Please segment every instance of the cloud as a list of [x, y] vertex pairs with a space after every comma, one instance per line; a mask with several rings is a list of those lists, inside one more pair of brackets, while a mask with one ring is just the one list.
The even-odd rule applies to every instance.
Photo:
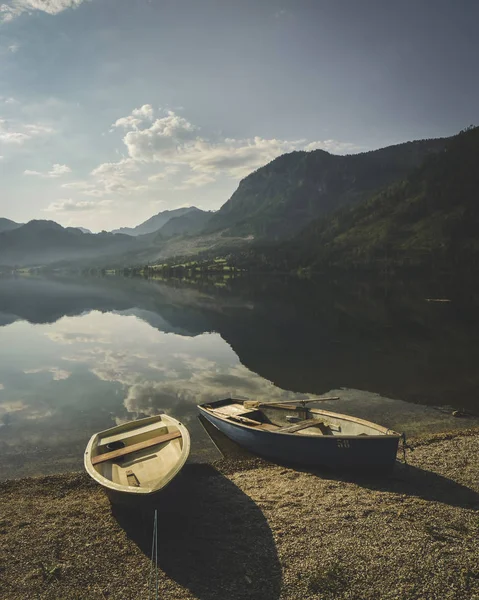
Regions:
[[12, 53], [16, 53], [19, 50], [20, 46], [18, 43], [15, 43], [8, 46], [8, 51]]
[[24, 175], [31, 176], [38, 176], [44, 178], [57, 178], [69, 173], [71, 173], [72, 169], [66, 165], [62, 165], [57, 163], [53, 165], [51, 170], [45, 173], [29, 170], [24, 170]]
[[171, 166], [167, 167], [161, 172], [148, 177], [148, 181], [150, 182], [154, 182], [159, 181], [166, 179], [180, 171], [180, 167], [176, 166]]
[[0, 21], [4, 22], [8, 22], [26, 12], [31, 13], [37, 11], [43, 12], [51, 15], [55, 15], [67, 9], [76, 8], [86, 0], [10, 0], [0, 6]]
[[[209, 139], [201, 135], [200, 129], [186, 118], [177, 114], [173, 110], [156, 111], [151, 104], [144, 104], [127, 115], [119, 118], [111, 126], [110, 132], [120, 131], [128, 156], [117, 161], [100, 164], [83, 180], [64, 183], [61, 187], [95, 198], [116, 197], [120, 196], [137, 198], [139, 193], [147, 191], [151, 186], [183, 171], [169, 188], [173, 190], [185, 190], [199, 188], [215, 182], [218, 177], [225, 176], [238, 180], [242, 178], [283, 154], [298, 150], [311, 150], [319, 148], [340, 153], [356, 149], [352, 144], [329, 140], [321, 141], [268, 139], [259, 136], [242, 139], [216, 137]], [[55, 202], [46, 210], [59, 210]], [[29, 172], [30, 175], [41, 175], [37, 172]], [[67, 207], [73, 210], [73, 205], [68, 203]], [[160, 164], [161, 172], [155, 172]]]
[[[78, 332], [67, 332], [49, 331], [44, 335], [55, 343], [70, 345], [85, 344], [109, 344], [112, 342], [105, 337], [100, 337], [96, 334], [92, 333]], [[75, 359], [68, 357], [63, 357], [62, 360], [70, 360], [75, 362]]]
[[0, 142], [10, 144], [21, 145], [34, 138], [49, 135], [55, 132], [53, 129], [42, 124], [19, 124], [7, 119], [0, 119]]
[[182, 185], [175, 186], [174, 190], [183, 190], [200, 187], [206, 185], [215, 181], [216, 179], [210, 175], [205, 173], [199, 173], [201, 174], [194, 175], [186, 179]]
[[61, 188], [76, 190], [85, 195], [98, 198], [110, 195], [128, 195], [149, 189], [147, 185], [132, 179], [132, 175], [136, 173], [139, 169], [138, 164], [131, 159], [123, 159], [117, 162], [103, 163], [91, 171], [89, 180], [78, 181], [62, 184]]
[[121, 127], [126, 129], [130, 128], [135, 129], [142, 123], [146, 120], [147, 121], [152, 121], [154, 117], [154, 111], [151, 105], [146, 104], [141, 107], [132, 111], [131, 115], [119, 119], [112, 125], [112, 129]]
[[15, 144], [20, 145], [30, 139], [27, 135], [21, 132], [7, 131], [9, 132], [1, 131], [0, 129], [0, 142], [3, 142], [7, 144]]
[[47, 372], [51, 373], [53, 377], [53, 380], [57, 381], [64, 380], [68, 379], [72, 373], [68, 371], [60, 369], [56, 367], [44, 367], [40, 368], [23, 370], [25, 374], [35, 374]]
[[[330, 151], [342, 152], [357, 149], [351, 144], [338, 142], [334, 140], [321, 141], [266, 139], [258, 136], [245, 139], [206, 139], [199, 134], [199, 129], [186, 119], [169, 110], [165, 116], [153, 120], [151, 105], [144, 105], [127, 116], [117, 120], [114, 126], [130, 130], [122, 137], [130, 159], [138, 163], [163, 163], [175, 165], [183, 165], [204, 176], [191, 177], [175, 189], [185, 189], [213, 182], [218, 174], [223, 174], [236, 179], [242, 178], [282, 154], [298, 150], [310, 150], [321, 148]], [[165, 178], [160, 174], [151, 177], [149, 181], [156, 181]], [[141, 114], [147, 106], [147, 118], [141, 118]]]
[[6, 105], [11, 105], [18, 104], [18, 100], [12, 97], [8, 97], [0, 96], [0, 102], [2, 102]]
[[129, 159], [123, 159], [115, 163], [103, 163], [93, 170], [91, 174], [93, 180], [88, 187], [84, 190], [83, 194], [99, 197], [114, 194], [129, 194], [140, 191], [146, 190], [148, 186], [140, 183], [131, 178], [131, 175], [138, 170], [138, 165], [133, 161]]
[[69, 212], [83, 212], [96, 209], [101, 203], [90, 201], [75, 201], [71, 199], [66, 199], [60, 200], [51, 203], [47, 208], [43, 209], [44, 212], [62, 213]]
[[266, 139], [259, 137], [251, 139], [228, 139], [216, 144], [200, 142], [186, 152], [183, 158], [187, 161], [192, 170], [214, 174], [223, 173], [235, 179], [244, 177], [253, 171], [281, 155], [303, 147], [305, 141], [289, 141], [273, 139]]
[[[151, 162], [167, 160], [173, 160], [177, 154], [180, 154], [187, 143], [200, 138], [196, 138], [196, 128], [188, 121], [184, 118], [177, 115], [169, 110], [167, 116], [155, 120], [151, 126], [140, 130], [136, 125], [133, 131], [129, 131], [125, 136], [123, 140], [128, 150], [129, 155], [132, 159], [144, 162]], [[131, 116], [121, 120], [128, 120]]]

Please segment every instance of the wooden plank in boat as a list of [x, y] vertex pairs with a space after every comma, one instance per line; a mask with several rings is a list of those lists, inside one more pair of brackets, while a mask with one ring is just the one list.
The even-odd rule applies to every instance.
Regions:
[[167, 433], [167, 426], [160, 421], [155, 422], [147, 425], [146, 426], [133, 428], [130, 430], [120, 432], [113, 435], [109, 435], [101, 439], [98, 445], [100, 446], [104, 446], [115, 441], [121, 440], [123, 441], [135, 436], [141, 435], [158, 430], [158, 435], [163, 433]]
[[308, 419], [305, 421], [303, 421], [294, 425], [283, 427], [278, 432], [293, 433], [311, 427], [318, 427], [324, 435], [330, 433], [329, 427], [325, 426], [323, 421], [319, 419]]
[[237, 415], [245, 412], [245, 407], [241, 404], [237, 403], [223, 406], [217, 408], [208, 406], [204, 407], [213, 412], [226, 417]]
[[262, 423], [261, 425], [256, 428], [268, 431], [278, 431], [280, 428], [280, 426], [269, 423]]
[[115, 459], [132, 453], [141, 450], [181, 437], [182, 437], [182, 433], [179, 430], [160, 436], [117, 450], [101, 454], [91, 459], [92, 466], [106, 461]]
[[231, 420], [240, 422], [243, 424], [253, 426], [258, 426], [262, 425], [262, 422], [240, 415], [229, 415], [227, 418]]

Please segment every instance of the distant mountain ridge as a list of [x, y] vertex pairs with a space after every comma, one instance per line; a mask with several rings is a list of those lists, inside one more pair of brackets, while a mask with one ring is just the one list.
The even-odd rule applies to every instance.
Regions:
[[137, 236], [152, 233], [162, 228], [167, 222], [173, 218], [182, 216], [193, 210], [200, 210], [195, 207], [185, 207], [176, 209], [163, 211], [157, 214], [135, 227], [131, 228], [125, 227], [113, 230], [111, 233], [116, 234], [120, 233], [132, 236]]
[[213, 216], [214, 212], [204, 211], [193, 206], [187, 213], [169, 219], [156, 233], [163, 238], [167, 238], [179, 235], [194, 235], [200, 233]]
[[53, 221], [43, 220], [33, 220], [26, 224], [11, 230], [0, 232], [0, 265], [7, 266], [24, 266], [45, 265], [65, 261], [91, 258], [100, 255], [106, 256], [134, 248], [135, 239], [129, 236], [115, 235], [108, 233], [92, 234], [84, 233], [78, 228], [65, 228]]
[[439, 152], [445, 148], [446, 139], [432, 139], [404, 143], [369, 152], [344, 156], [333, 155], [323, 150], [294, 152], [283, 155], [243, 179], [231, 197], [213, 216], [207, 226], [206, 231], [225, 230], [230, 234], [272, 238], [282, 238], [290, 236], [299, 231], [314, 219], [346, 205], [359, 202], [378, 190], [404, 178], [413, 168], [418, 167], [429, 154]]
[[17, 223], [9, 219], [4, 218], [0, 218], [0, 233], [6, 231], [14, 230], [15, 229], [21, 226], [23, 225], [19, 223]]

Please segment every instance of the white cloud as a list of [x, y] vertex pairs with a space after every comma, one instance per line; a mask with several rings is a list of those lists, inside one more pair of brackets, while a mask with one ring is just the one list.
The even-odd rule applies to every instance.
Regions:
[[10, 21], [25, 12], [30, 13], [36, 11], [44, 12], [51, 15], [55, 15], [69, 8], [76, 8], [86, 0], [10, 0], [0, 6], [0, 20], [4, 22]]
[[127, 129], [137, 129], [138, 125], [147, 121], [152, 121], [154, 117], [154, 111], [152, 105], [146, 104], [141, 107], [132, 111], [131, 115], [118, 119], [112, 126], [112, 128], [116, 128], [121, 127]]
[[8, 51], [12, 53], [16, 53], [19, 50], [20, 46], [18, 43], [15, 43], [8, 46]]
[[91, 210], [96, 209], [100, 203], [98, 203], [91, 201], [75, 201], [71, 199], [66, 199], [60, 200], [51, 203], [47, 208], [43, 209], [44, 212], [62, 213], [67, 212], [79, 212]]
[[31, 176], [38, 176], [44, 178], [57, 178], [72, 172], [71, 168], [66, 165], [62, 165], [57, 163], [53, 165], [51, 170], [45, 173], [39, 172], [40, 171], [26, 170], [24, 171], [24, 175]]
[[132, 159], [144, 162], [166, 161], [173, 161], [188, 142], [192, 142], [196, 137], [195, 133], [196, 129], [190, 122], [169, 110], [167, 116], [155, 120], [151, 126], [140, 130], [136, 127], [131, 131], [126, 134], [123, 140], [128, 150], [129, 155]]
[[[337, 152], [351, 151], [355, 149], [353, 145], [330, 140], [321, 141], [268, 139], [259, 136], [244, 139], [222, 138], [207, 139], [201, 136], [199, 128], [183, 117], [170, 110], [157, 116], [151, 104], [144, 104], [126, 116], [118, 119], [113, 123], [111, 131], [124, 130], [122, 139], [129, 155], [115, 162], [104, 163], [92, 170], [88, 178], [63, 184], [62, 188], [76, 191], [86, 196], [97, 198], [120, 196], [133, 198], [158, 183], [176, 175], [174, 183], [169, 185], [171, 190], [185, 190], [197, 188], [211, 184], [221, 175], [238, 180], [283, 154], [297, 150], [311, 150], [319, 148]], [[48, 209], [59, 211], [58, 203], [53, 203]], [[70, 203], [60, 210], [76, 210]], [[151, 172], [159, 165], [163, 165], [160, 172]], [[81, 205], [74, 203], [75, 208]]]
[[38, 123], [36, 124], [27, 124], [23, 126], [24, 129], [31, 137], [39, 135], [50, 134], [54, 133], [54, 130], [50, 127]]
[[25, 134], [20, 132], [10, 131], [0, 131], [0, 142], [3, 142], [7, 144], [15, 144], [20, 145], [31, 138]]
[[51, 177], [58, 177], [65, 174], [72, 172], [71, 168], [66, 165], [64, 165], [56, 163], [57, 164], [54, 164], [51, 170], [48, 174]]
[[71, 376], [71, 372], [64, 370], [60, 369], [57, 367], [42, 367], [40, 368], [30, 369], [24, 370], [24, 374], [36, 374], [40, 373], [47, 372], [51, 373], [53, 377], [53, 380], [57, 381], [66, 380]]
[[115, 163], [104, 163], [100, 165], [91, 172], [92, 180], [84, 191], [84, 194], [96, 197], [100, 197], [113, 194], [129, 194], [140, 191], [146, 190], [147, 186], [140, 183], [131, 178], [132, 174], [138, 170], [138, 165], [133, 161], [129, 159], [123, 159]]
[[23, 124], [15, 123], [14, 121], [0, 118], [0, 142], [11, 144], [21, 145], [34, 138], [52, 134], [55, 131], [49, 127], [39, 123], [35, 124]]
[[89, 196], [99, 198], [110, 195], [128, 195], [148, 189], [148, 186], [132, 178], [132, 177], [139, 169], [138, 164], [134, 161], [130, 159], [123, 159], [117, 162], [103, 163], [91, 171], [89, 180], [77, 181], [63, 184], [61, 187], [67, 189], [78, 190], [83, 194]]
[[201, 173], [189, 177], [185, 179], [184, 183], [180, 185], [175, 187], [174, 189], [179, 190], [184, 190], [192, 188], [199, 187], [206, 185], [215, 181], [215, 177], [205, 173]]
[[167, 167], [161, 172], [148, 177], [148, 181], [150, 182], [154, 182], [164, 180], [168, 178], [172, 175], [176, 174], [180, 171], [180, 167], [176, 166], [171, 166]]
[[[293, 140], [266, 139], [258, 136], [250, 139], [221, 139], [209, 140], [200, 136], [198, 129], [186, 119], [169, 110], [165, 116], [155, 119], [151, 124], [144, 119], [140, 119], [140, 113], [145, 107], [134, 110], [131, 114], [118, 120], [115, 125], [119, 124], [126, 129], [130, 129], [123, 138], [130, 159], [139, 163], [163, 163], [187, 166], [192, 170], [205, 176], [191, 177], [175, 189], [184, 189], [213, 182], [217, 174], [224, 174], [236, 179], [243, 177], [282, 154], [296, 150], [310, 150], [321, 148], [331, 151], [342, 152], [356, 149], [352, 144], [345, 144], [332, 140], [309, 142], [305, 140]], [[150, 181], [156, 181], [166, 178], [161, 174], [150, 176]], [[148, 121], [152, 121], [151, 105], [146, 105], [148, 109]]]
[[6, 105], [13, 105], [18, 104], [18, 102], [15, 98], [11, 97], [6, 97], [0, 96], [0, 102], [2, 102]]
[[215, 144], [200, 141], [192, 148], [186, 151], [183, 158], [194, 171], [213, 173], [223, 173], [236, 179], [244, 177], [253, 171], [269, 162], [280, 155], [303, 147], [305, 141], [288, 141], [273, 139], [264, 139], [258, 136], [252, 139], [227, 139]]

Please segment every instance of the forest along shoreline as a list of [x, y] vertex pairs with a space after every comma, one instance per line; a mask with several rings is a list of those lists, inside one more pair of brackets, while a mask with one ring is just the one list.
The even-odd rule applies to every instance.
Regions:
[[[187, 465], [181, 477], [159, 497], [159, 593], [162, 598], [188, 599], [261, 598], [399, 598], [458, 599], [479, 597], [479, 429], [419, 438], [411, 442], [415, 451], [408, 453], [408, 468], [399, 463], [390, 477], [351, 477], [330, 473], [314, 473], [276, 465], [257, 459], [237, 461], [222, 460], [210, 465]], [[2, 597], [10, 599], [45, 598], [126, 598], [147, 597], [152, 525], [150, 513], [112, 508], [103, 490], [83, 472], [0, 482], [0, 565]]]

